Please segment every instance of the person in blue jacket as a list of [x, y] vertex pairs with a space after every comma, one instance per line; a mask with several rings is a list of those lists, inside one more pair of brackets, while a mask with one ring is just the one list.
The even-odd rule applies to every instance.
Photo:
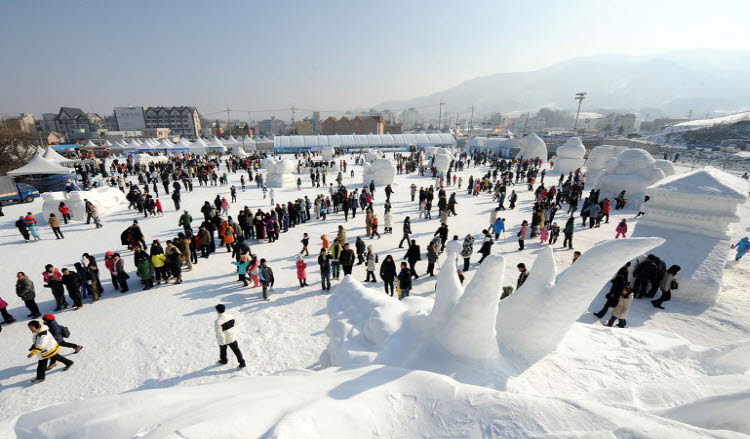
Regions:
[[735, 245], [736, 255], [735, 261], [739, 261], [742, 257], [742, 256], [750, 250], [750, 238], [744, 237]]
[[[52, 314], [45, 314], [43, 317], [43, 322], [47, 327], [50, 333], [60, 347], [68, 347], [74, 349], [74, 354], [79, 353], [83, 347], [74, 343], [68, 342], [64, 340], [65, 336], [63, 333], [63, 328], [56, 320], [55, 316]], [[57, 365], [56, 361], [53, 358], [45, 370], [49, 370], [53, 368]]]
[[505, 227], [504, 218], [498, 218], [495, 222], [493, 226], [493, 232], [495, 236], [495, 240], [498, 240], [501, 233], [505, 232]]
[[243, 282], [243, 284], [246, 288], [248, 285], [247, 279], [246, 277], [247, 271], [250, 265], [250, 261], [247, 253], [242, 255], [240, 261], [230, 262], [234, 265], [237, 266], [238, 280], [239, 281]]

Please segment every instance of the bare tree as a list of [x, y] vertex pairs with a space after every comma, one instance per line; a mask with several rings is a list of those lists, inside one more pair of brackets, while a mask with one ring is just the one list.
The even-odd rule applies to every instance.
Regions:
[[33, 142], [38, 141], [38, 137], [34, 134], [18, 130], [13, 130], [0, 127], [0, 175], [4, 175], [11, 170], [19, 167], [28, 162], [36, 152], [36, 148]]

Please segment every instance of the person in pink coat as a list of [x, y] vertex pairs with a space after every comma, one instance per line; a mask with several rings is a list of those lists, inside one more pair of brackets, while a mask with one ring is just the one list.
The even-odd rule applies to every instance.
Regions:
[[250, 267], [248, 271], [253, 282], [253, 287], [257, 287], [261, 285], [259, 274], [259, 262], [257, 256], [252, 254], [252, 258], [250, 262]]
[[540, 230], [540, 243], [543, 244], [548, 240], [549, 236], [549, 232], [548, 228], [544, 227]]
[[[0, 296], [0, 314], [2, 315], [3, 319], [2, 324], [9, 324], [15, 322], [15, 320], [11, 314], [7, 311], [7, 308], [8, 304]], [[1, 331], [1, 326], [0, 329]]]
[[308, 286], [306, 280], [307, 276], [306, 271], [307, 263], [302, 259], [302, 255], [298, 255], [298, 258], [296, 264], [297, 273], [297, 277], [301, 287]]
[[230, 204], [226, 198], [227, 197], [222, 197], [221, 202], [221, 206], [222, 214], [227, 215], [229, 214]]
[[626, 219], [622, 219], [622, 221], [617, 225], [616, 230], [616, 234], [615, 239], [617, 239], [622, 235], [623, 239], [624, 237], [625, 239], [628, 228], [626, 223]]

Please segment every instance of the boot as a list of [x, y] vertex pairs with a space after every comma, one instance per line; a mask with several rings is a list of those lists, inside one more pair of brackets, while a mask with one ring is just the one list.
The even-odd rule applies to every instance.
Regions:
[[72, 363], [63, 368], [63, 371], [66, 371], [70, 369], [74, 364], [75, 363]]
[[29, 382], [33, 383], [31, 384], [36, 384], [41, 383], [45, 381], [45, 379], [35, 379]]

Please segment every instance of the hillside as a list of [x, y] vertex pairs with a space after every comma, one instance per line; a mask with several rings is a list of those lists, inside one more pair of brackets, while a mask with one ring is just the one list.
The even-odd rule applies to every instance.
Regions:
[[[587, 109], [610, 108], [637, 111], [661, 110], [665, 114], [685, 114], [692, 109], [695, 114], [744, 110], [750, 100], [750, 85], [744, 79], [750, 70], [750, 56], [746, 53], [735, 53], [704, 51], [687, 51], [648, 57], [633, 57], [609, 55], [575, 59], [555, 64], [543, 69], [525, 72], [501, 73], [468, 80], [452, 88], [424, 96], [406, 100], [385, 102], [378, 108], [393, 108], [416, 107], [434, 104], [442, 99], [452, 108], [467, 108], [474, 104], [480, 112], [530, 110], [545, 106], [575, 109], [574, 93], [587, 90], [588, 96], [584, 104]], [[710, 59], [703, 68], [698, 67], [697, 59]]]
[[750, 111], [722, 117], [689, 121], [668, 126], [648, 137], [649, 140], [659, 143], [664, 143], [683, 146], [705, 147], [718, 146], [724, 139], [750, 139]]

